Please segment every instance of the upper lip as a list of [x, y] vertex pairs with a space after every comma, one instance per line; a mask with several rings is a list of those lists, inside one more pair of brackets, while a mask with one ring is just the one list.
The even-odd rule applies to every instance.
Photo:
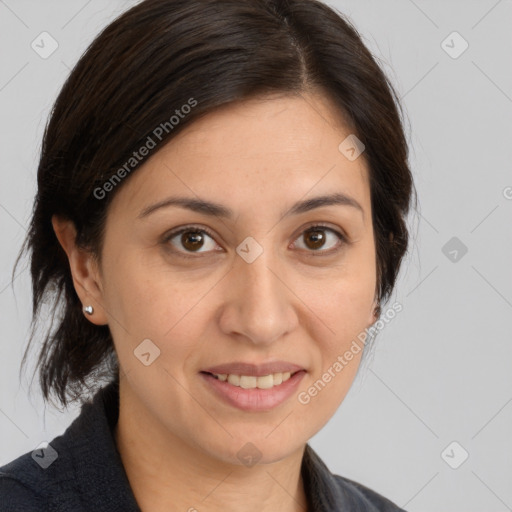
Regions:
[[237, 362], [228, 363], [215, 366], [203, 370], [201, 371], [216, 374], [230, 374], [252, 376], [264, 376], [276, 373], [284, 373], [288, 372], [292, 373], [305, 369], [298, 365], [283, 361], [277, 361], [259, 364], [260, 365], [255, 364], [236, 361]]

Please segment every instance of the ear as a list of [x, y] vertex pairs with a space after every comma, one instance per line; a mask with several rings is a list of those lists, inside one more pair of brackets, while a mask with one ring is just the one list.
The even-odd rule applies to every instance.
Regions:
[[104, 303], [102, 286], [98, 264], [92, 253], [83, 249], [77, 247], [75, 243], [76, 237], [76, 229], [72, 221], [52, 215], [52, 221], [53, 229], [60, 244], [66, 253], [68, 258], [74, 286], [77, 293], [83, 306], [93, 306], [94, 311], [91, 315], [83, 313], [89, 321], [97, 325], [105, 325], [109, 323], [103, 305]]
[[371, 307], [371, 308], [368, 319], [368, 327], [374, 324], [378, 319], [380, 315], [381, 311], [380, 305], [376, 297], [375, 299]]

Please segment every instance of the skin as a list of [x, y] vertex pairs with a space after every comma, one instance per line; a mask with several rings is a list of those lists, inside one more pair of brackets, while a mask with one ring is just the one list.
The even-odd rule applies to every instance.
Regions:
[[[358, 334], [375, 322], [376, 264], [368, 169], [363, 157], [350, 162], [337, 147], [351, 133], [328, 99], [316, 92], [298, 96], [284, 95], [263, 97], [228, 105], [195, 122], [148, 159], [117, 191], [108, 211], [101, 263], [91, 254], [74, 246], [75, 232], [72, 222], [54, 217], [53, 227], [69, 259], [75, 287], [83, 305], [92, 304], [95, 310], [88, 320], [98, 325], [109, 324], [120, 363], [120, 412], [115, 437], [133, 492], [142, 510], [255, 511], [306, 511], [305, 495], [300, 470], [305, 445], [331, 418], [346, 395], [357, 372], [362, 350], [307, 406], [298, 402], [297, 395], [311, 386], [348, 349]], [[271, 360], [284, 360], [301, 365], [307, 372], [294, 395], [278, 407], [262, 412], [245, 412], [219, 401], [204, 383], [198, 372], [207, 367], [237, 360], [259, 363]], [[159, 209], [141, 219], [141, 210], [173, 195], [219, 202], [235, 211], [232, 220], [214, 217], [173, 206]], [[295, 202], [334, 192], [348, 194], [361, 205], [362, 210], [346, 205], [329, 205], [296, 215], [282, 216]], [[181, 235], [162, 241], [172, 229], [190, 224], [211, 229], [215, 237], [203, 234], [204, 245], [195, 253], [180, 243]], [[235, 252], [238, 245], [250, 235], [263, 247], [263, 254], [249, 264]], [[148, 337], [160, 350], [160, 356], [147, 367], [133, 354], [137, 346]], [[262, 453], [258, 465], [243, 466], [236, 453], [249, 441]], [[325, 243], [317, 251], [305, 231], [317, 222], [327, 223]], [[350, 243], [340, 243], [331, 228], [345, 235]]]

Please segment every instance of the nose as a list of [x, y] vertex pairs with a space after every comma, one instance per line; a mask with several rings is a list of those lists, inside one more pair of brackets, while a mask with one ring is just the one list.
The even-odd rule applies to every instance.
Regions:
[[270, 250], [266, 250], [257, 259], [250, 263], [237, 255], [233, 267], [226, 278], [223, 289], [222, 311], [220, 317], [220, 327], [223, 332], [231, 336], [237, 334], [258, 345], [268, 345], [294, 330], [298, 323], [297, 311], [295, 306], [297, 298], [291, 289], [292, 285], [288, 282], [283, 268], [272, 255]]

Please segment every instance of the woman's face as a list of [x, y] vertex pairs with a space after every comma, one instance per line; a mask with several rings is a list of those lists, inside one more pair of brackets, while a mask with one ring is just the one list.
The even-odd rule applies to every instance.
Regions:
[[[362, 352], [353, 350], [350, 362], [343, 357], [363, 330], [374, 322], [376, 267], [368, 171], [363, 158], [349, 159], [338, 147], [350, 133], [333, 115], [335, 108], [322, 96], [261, 98], [227, 106], [193, 123], [154, 155], [124, 183], [109, 207], [102, 258], [96, 321], [104, 315], [112, 333], [122, 372], [121, 402], [133, 412], [132, 421], [154, 438], [173, 440], [223, 462], [241, 464], [240, 453], [253, 450], [263, 463], [276, 461], [301, 448], [330, 419], [344, 398], [356, 374]], [[260, 365], [278, 360], [304, 370], [279, 386], [279, 377], [259, 380], [263, 389], [245, 389], [201, 373], [212, 367], [237, 362]], [[165, 202], [171, 199], [216, 203], [222, 210], [194, 209]], [[351, 199], [332, 204], [314, 203], [315, 198], [337, 194]], [[257, 370], [234, 368], [231, 373], [253, 376]], [[244, 385], [251, 386], [259, 381], [243, 378]], [[308, 391], [317, 382], [316, 392]], [[175, 234], [186, 227], [188, 232]]]

